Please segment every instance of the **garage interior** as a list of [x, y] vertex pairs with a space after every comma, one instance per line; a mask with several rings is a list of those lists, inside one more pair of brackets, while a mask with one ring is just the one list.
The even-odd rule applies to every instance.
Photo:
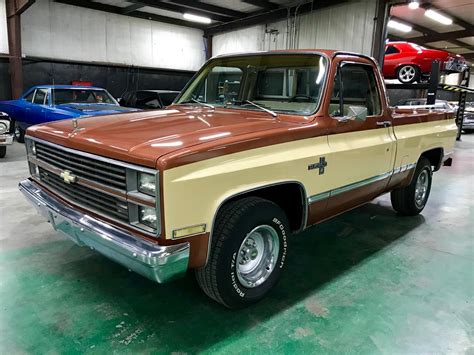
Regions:
[[[402, 218], [391, 208], [389, 195], [315, 226], [290, 238], [291, 254], [278, 286], [256, 305], [238, 311], [226, 309], [204, 296], [191, 273], [184, 278], [160, 286], [88, 249], [79, 247], [55, 232], [18, 191], [18, 182], [29, 177], [25, 146], [15, 141], [0, 164], [0, 353], [242, 353], [384, 353], [393, 354], [432, 353], [471, 353], [474, 348], [474, 192], [472, 181], [474, 170], [474, 134], [463, 134], [456, 143], [452, 167], [444, 167], [435, 174], [429, 202], [420, 216]], [[167, 1], [77, 0], [0, 0], [0, 101], [18, 98], [33, 85], [70, 85], [73, 81], [90, 82], [109, 91], [116, 99], [129, 90], [181, 90], [207, 60], [220, 54], [292, 49], [325, 48], [363, 53], [383, 62], [386, 40], [412, 42], [427, 48], [441, 49], [464, 56], [472, 72], [462, 84], [459, 74], [442, 75], [438, 83], [469, 88], [462, 100], [474, 103], [474, 4], [469, 0], [445, 0], [423, 1], [415, 9], [408, 1], [374, 0], [293, 1], [283, 0], [171, 0]], [[392, 105], [403, 99], [425, 97], [430, 90], [428, 82], [404, 86], [390, 79], [388, 93]], [[453, 20], [449, 25], [437, 24], [423, 14], [431, 8]], [[458, 102], [462, 92], [437, 89], [436, 99]], [[410, 27], [408, 32], [387, 25], [392, 20]]]

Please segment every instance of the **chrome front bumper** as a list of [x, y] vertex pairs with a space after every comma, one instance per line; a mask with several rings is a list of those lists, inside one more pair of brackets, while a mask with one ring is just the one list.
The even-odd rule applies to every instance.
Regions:
[[13, 144], [13, 134], [0, 134], [0, 146], [10, 145]]
[[187, 269], [190, 249], [189, 243], [185, 243], [168, 246], [162, 246], [137, 238], [126, 232], [72, 208], [65, 204], [31, 180], [27, 179], [19, 183], [19, 189], [25, 196], [52, 225], [55, 230], [63, 233], [77, 244], [81, 246], [87, 246], [103, 255], [152, 280], [161, 283], [183, 276]]

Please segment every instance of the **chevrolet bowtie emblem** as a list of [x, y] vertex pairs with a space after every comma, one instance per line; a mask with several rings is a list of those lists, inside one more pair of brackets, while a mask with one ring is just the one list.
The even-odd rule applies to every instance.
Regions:
[[317, 163], [312, 164], [308, 165], [308, 170], [318, 169], [319, 171], [319, 175], [321, 175], [325, 173], [325, 169], [328, 164], [325, 158], [326, 157], [320, 157], [319, 162]]
[[70, 184], [75, 182], [77, 178], [75, 175], [73, 175], [71, 171], [67, 170], [64, 171], [60, 173], [60, 177], [62, 178], [65, 183]]
[[75, 117], [74, 119], [72, 119], [73, 128], [76, 129], [78, 126], [78, 121]]

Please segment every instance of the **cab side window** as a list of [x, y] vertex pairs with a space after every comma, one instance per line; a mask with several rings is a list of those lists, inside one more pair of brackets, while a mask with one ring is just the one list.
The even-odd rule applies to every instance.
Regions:
[[357, 64], [351, 64], [343, 63], [338, 69], [334, 84], [333, 92], [330, 104], [329, 113], [333, 116], [351, 116], [361, 117], [377, 115], [381, 115], [381, 105], [380, 96], [373, 68], [369, 65]]

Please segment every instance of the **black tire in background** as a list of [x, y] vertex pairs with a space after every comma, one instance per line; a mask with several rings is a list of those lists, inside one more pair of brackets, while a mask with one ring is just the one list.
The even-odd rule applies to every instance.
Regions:
[[[288, 220], [285, 214], [279, 206], [272, 202], [258, 197], [248, 197], [225, 204], [218, 213], [213, 232], [209, 258], [206, 266], [196, 270], [196, 279], [202, 290], [211, 298], [229, 308], [241, 308], [252, 304], [262, 299], [278, 281], [287, 257], [288, 236], [290, 232]], [[256, 265], [254, 271], [248, 272], [245, 268], [252, 265]], [[255, 243], [260, 240], [267, 240], [265, 245]]]
[[18, 122], [15, 122], [15, 129], [14, 134], [16, 141], [20, 143], [24, 143], [25, 132], [20, 126]]
[[431, 188], [432, 178], [432, 168], [429, 160], [422, 156], [419, 160], [416, 167], [414, 175], [411, 182], [407, 187], [393, 190], [391, 193], [391, 200], [392, 206], [400, 215], [413, 216], [419, 214], [424, 208], [428, 200]]
[[0, 146], [0, 158], [4, 158], [6, 156], [6, 152], [7, 148], [6, 146]]

